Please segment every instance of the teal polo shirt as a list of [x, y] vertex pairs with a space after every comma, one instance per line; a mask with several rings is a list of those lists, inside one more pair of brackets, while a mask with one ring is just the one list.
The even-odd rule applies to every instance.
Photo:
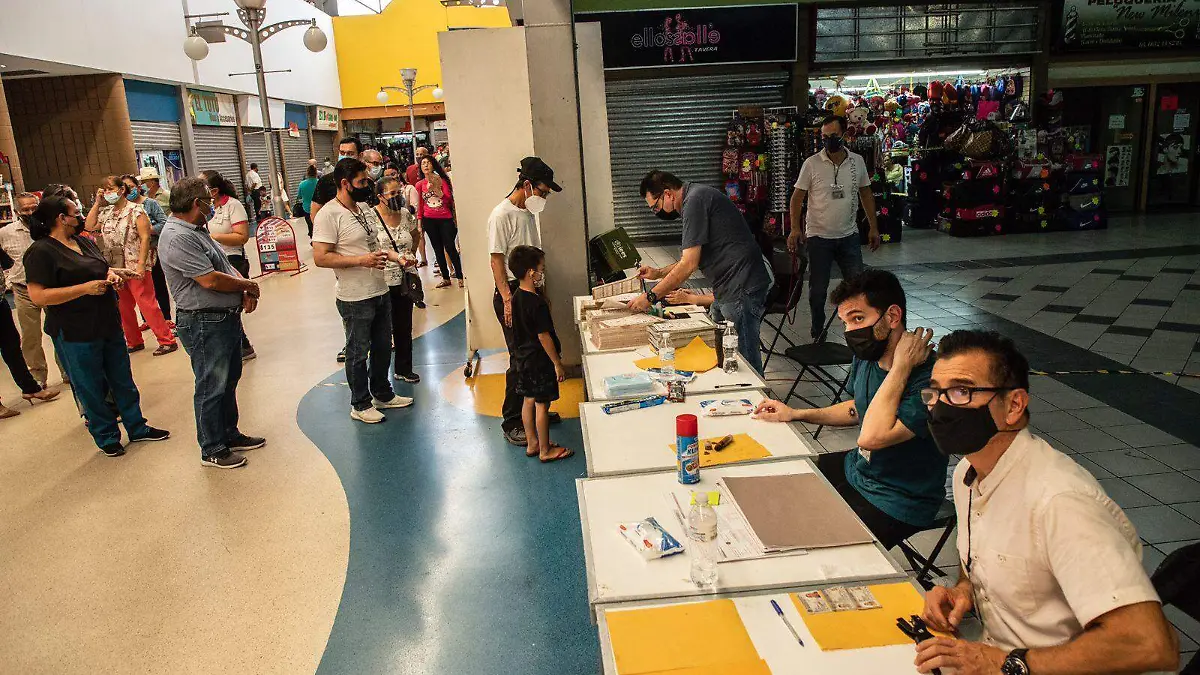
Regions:
[[[848, 453], [845, 462], [846, 480], [873, 505], [895, 519], [917, 527], [931, 526], [945, 498], [948, 458], [939, 451], [932, 439], [927, 426], [928, 412], [920, 397], [920, 391], [929, 385], [935, 355], [931, 355], [927, 361], [914, 369], [910, 375], [897, 412], [897, 419], [915, 434], [914, 438], [894, 446], [870, 453], [869, 460], [857, 449]], [[876, 362], [867, 362], [854, 358], [848, 386], [860, 416], [864, 416], [888, 372]]]

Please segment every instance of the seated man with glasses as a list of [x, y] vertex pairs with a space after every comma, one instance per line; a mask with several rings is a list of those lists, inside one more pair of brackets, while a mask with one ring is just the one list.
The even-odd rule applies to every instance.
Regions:
[[930, 411], [929, 429], [941, 452], [965, 456], [954, 472], [953, 489], [958, 521], [957, 546], [961, 562], [960, 579], [952, 589], [936, 586], [927, 594], [924, 619], [933, 630], [955, 633], [965, 613], [974, 609], [984, 625], [982, 643], [940, 636], [920, 643], [915, 663], [922, 674], [948, 668], [959, 674], [1041, 675], [1175, 671], [1178, 659], [1175, 633], [1165, 618], [1158, 597], [1141, 564], [1141, 543], [1132, 524], [1090, 473], [1029, 431], [1029, 364], [1010, 340], [993, 332], [957, 331], [942, 339], [930, 384], [921, 394]]
[[776, 400], [764, 400], [755, 412], [759, 419], [781, 422], [799, 421], [816, 425], [847, 427], [861, 425], [855, 450], [819, 455], [817, 466], [886, 549], [892, 547], [913, 534], [931, 527], [944, 501], [948, 461], [933, 444], [927, 426], [927, 412], [919, 393], [928, 385], [934, 359], [931, 355], [932, 331], [919, 328], [911, 332], [905, 331], [906, 297], [898, 279], [888, 271], [869, 269], [840, 283], [830, 296], [846, 326], [846, 345], [855, 353], [847, 388], [851, 399], [820, 409], [793, 409]]

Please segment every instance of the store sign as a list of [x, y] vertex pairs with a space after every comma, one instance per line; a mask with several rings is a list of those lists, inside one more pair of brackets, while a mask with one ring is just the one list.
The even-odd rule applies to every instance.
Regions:
[[1170, 49], [1200, 46], [1200, 0], [1064, 0], [1061, 28], [1061, 42], [1064, 49], [1078, 51], [1106, 49]]
[[288, 122], [288, 135], [293, 138], [300, 138], [300, 131], [297, 122]]
[[610, 69], [766, 62], [793, 62], [797, 60], [797, 32], [798, 10], [796, 4], [780, 5], [624, 12], [601, 12], [576, 15], [576, 22], [597, 22], [601, 24], [604, 67]]
[[229, 94], [192, 90], [188, 90], [189, 109], [193, 124], [200, 126], [236, 126], [236, 121], [234, 97]]
[[316, 106], [315, 118], [313, 128], [317, 130], [332, 131], [339, 131], [340, 127], [340, 110], [321, 106]]

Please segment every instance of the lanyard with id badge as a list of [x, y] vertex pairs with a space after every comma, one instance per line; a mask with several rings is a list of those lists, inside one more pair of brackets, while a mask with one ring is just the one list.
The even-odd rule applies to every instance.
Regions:
[[[835, 171], [831, 188], [831, 198], [835, 200], [840, 200], [846, 198], [846, 190], [844, 186], [839, 183], [840, 164], [835, 165]], [[851, 179], [854, 185], [857, 185], [856, 167], [852, 158], [848, 156], [842, 163], [850, 162]]]

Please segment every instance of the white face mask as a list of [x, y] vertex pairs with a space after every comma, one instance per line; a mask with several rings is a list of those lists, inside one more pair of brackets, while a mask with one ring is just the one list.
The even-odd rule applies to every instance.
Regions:
[[534, 194], [526, 198], [525, 207], [526, 209], [535, 215], [539, 214], [545, 209], [547, 201], [546, 199], [536, 194]]
[[545, 272], [535, 272], [534, 277], [534, 285], [539, 288], [544, 287], [545, 283]]

